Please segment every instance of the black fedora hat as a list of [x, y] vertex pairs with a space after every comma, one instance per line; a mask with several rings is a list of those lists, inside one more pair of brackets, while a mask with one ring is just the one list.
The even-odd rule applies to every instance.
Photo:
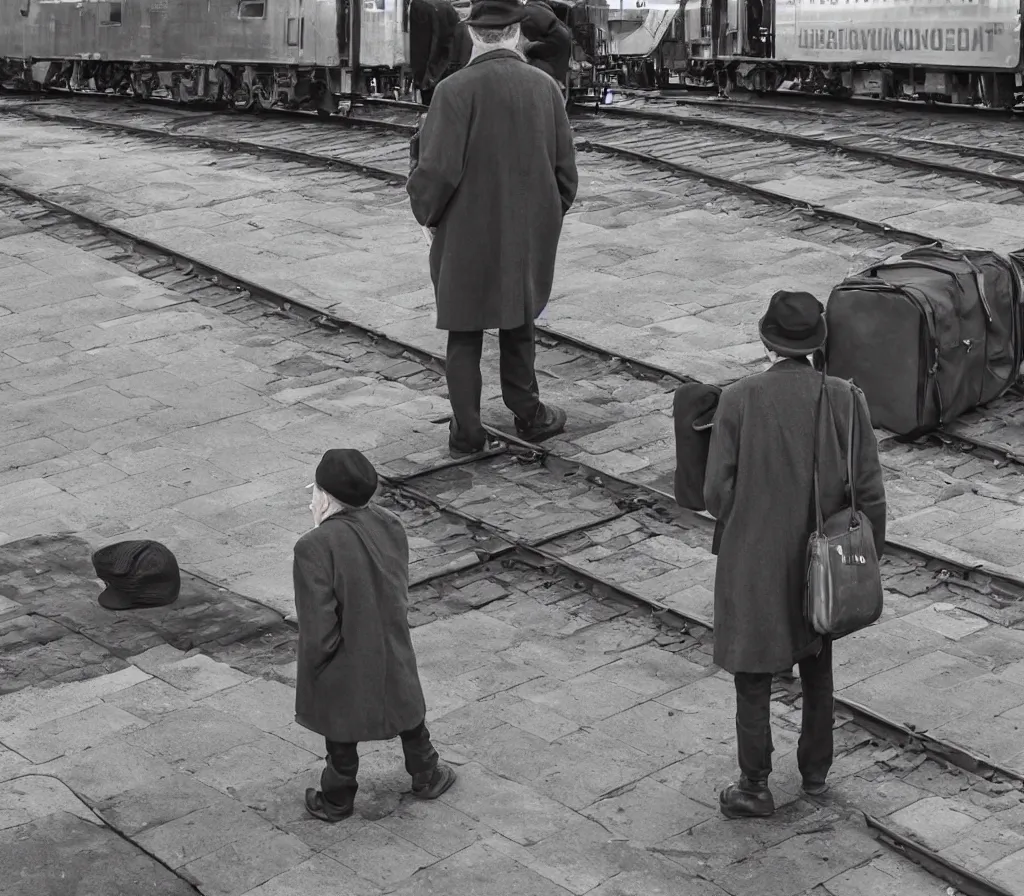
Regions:
[[471, 27], [480, 28], [503, 28], [521, 22], [526, 16], [525, 7], [517, 0], [473, 0], [467, 22]]
[[108, 587], [99, 595], [99, 603], [108, 610], [123, 610], [158, 607], [170, 604], [177, 600], [180, 590], [180, 571], [175, 557], [167, 547], [155, 541], [128, 541], [109, 545], [98, 550], [91, 557], [96, 574]]
[[360, 451], [353, 449], [329, 449], [323, 456], [316, 470], [315, 482], [321, 489], [345, 504], [356, 507], [361, 507], [368, 503], [378, 487], [378, 476], [372, 464]]
[[827, 334], [823, 305], [809, 292], [781, 290], [772, 296], [766, 313], [759, 323], [760, 336], [766, 347], [780, 355], [788, 357], [809, 355], [824, 346]]

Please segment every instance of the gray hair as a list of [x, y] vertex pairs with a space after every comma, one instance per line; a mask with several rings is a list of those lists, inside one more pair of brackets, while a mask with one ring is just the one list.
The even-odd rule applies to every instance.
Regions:
[[508, 43], [519, 39], [520, 31], [520, 24], [517, 22], [501, 28], [481, 28], [471, 25], [469, 27], [474, 36], [482, 43], [491, 44]]

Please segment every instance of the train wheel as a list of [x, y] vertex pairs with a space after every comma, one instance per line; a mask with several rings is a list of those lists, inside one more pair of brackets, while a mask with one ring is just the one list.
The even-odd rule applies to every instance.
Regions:
[[248, 111], [253, 108], [254, 104], [253, 92], [249, 85], [241, 84], [231, 93], [231, 104], [232, 108], [238, 111]]

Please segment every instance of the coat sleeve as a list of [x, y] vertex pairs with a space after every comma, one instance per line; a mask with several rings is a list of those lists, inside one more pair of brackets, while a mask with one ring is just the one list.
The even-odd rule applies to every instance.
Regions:
[[717, 520], [726, 520], [732, 508], [735, 494], [735, 480], [738, 467], [739, 441], [739, 432], [742, 414], [740, 405], [732, 390], [726, 389], [721, 396], [713, 422], [703, 491], [706, 508]]
[[314, 669], [319, 669], [332, 659], [340, 646], [341, 638], [340, 605], [334, 591], [333, 577], [316, 548], [310, 541], [301, 540], [295, 544], [293, 570], [293, 578], [301, 647], [302, 652]]
[[563, 216], [569, 211], [576, 197], [578, 186], [578, 175], [575, 158], [575, 150], [572, 132], [564, 105], [561, 101], [561, 94], [557, 93], [559, 106], [556, 110], [556, 152], [555, 173], [562, 205]]
[[855, 445], [855, 469], [857, 504], [871, 524], [877, 556], [882, 557], [885, 545], [886, 523], [886, 499], [883, 476], [875, 437], [865, 396], [861, 390], [853, 387], [856, 438]]
[[413, 213], [419, 224], [429, 227], [437, 227], [441, 221], [450, 201], [460, 184], [463, 175], [465, 151], [468, 135], [469, 115], [452, 92], [448, 80], [438, 85], [420, 134], [418, 163], [408, 179], [407, 188]]

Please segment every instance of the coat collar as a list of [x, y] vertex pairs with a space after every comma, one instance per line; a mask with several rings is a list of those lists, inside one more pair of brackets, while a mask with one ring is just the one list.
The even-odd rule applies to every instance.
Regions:
[[524, 57], [518, 51], [504, 48], [489, 50], [471, 60], [467, 65], [467, 67], [483, 62], [501, 59], [517, 59], [521, 61], [525, 61]]

